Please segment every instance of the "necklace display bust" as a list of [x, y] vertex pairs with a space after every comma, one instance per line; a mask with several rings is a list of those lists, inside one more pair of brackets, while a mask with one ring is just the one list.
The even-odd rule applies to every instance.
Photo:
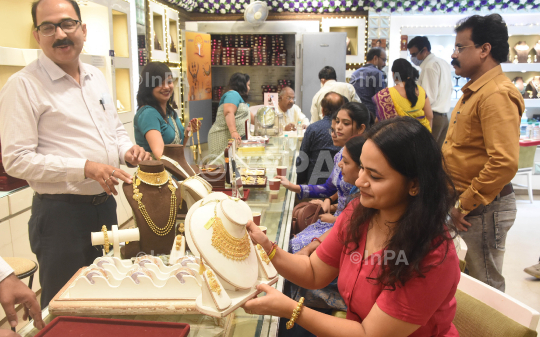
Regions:
[[531, 48], [529, 47], [525, 41], [520, 41], [515, 45], [514, 49], [516, 52], [518, 60], [518, 63], [527, 63], [527, 60], [528, 54]]
[[186, 238], [191, 251], [196, 255], [200, 256], [204, 261], [216, 274], [226, 289], [251, 289], [257, 280], [258, 274], [258, 262], [255, 249], [247, 232], [246, 227], [248, 220], [252, 220], [251, 210], [247, 204], [240, 200], [230, 198], [221, 192], [215, 192], [198, 201], [189, 211], [186, 217]]
[[181, 197], [180, 192], [177, 185], [165, 170], [163, 164], [158, 161], [142, 161], [133, 177], [133, 184], [124, 183], [122, 187], [127, 200], [132, 209], [138, 227], [140, 232], [139, 248], [136, 243], [126, 245], [125, 254], [127, 258], [131, 257], [142, 252], [153, 255], [162, 254], [169, 254], [175, 238], [175, 229], [176, 215]]
[[167, 170], [173, 174], [176, 177], [180, 179], [185, 179], [191, 176], [198, 174], [199, 170], [197, 166], [192, 166], [188, 164], [185, 158], [184, 151], [185, 147], [183, 145], [175, 144], [168, 144], [164, 146], [163, 156], [170, 158], [177, 162], [181, 168], [181, 169], [178, 168], [170, 162], [165, 160], [161, 160]]

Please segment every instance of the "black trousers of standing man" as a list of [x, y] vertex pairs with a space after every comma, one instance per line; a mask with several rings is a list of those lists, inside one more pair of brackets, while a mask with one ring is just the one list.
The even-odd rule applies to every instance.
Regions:
[[39, 265], [39, 280], [42, 288], [41, 299], [41, 309], [45, 308], [52, 299], [80, 268], [92, 264], [95, 258], [102, 256], [102, 246], [91, 246], [91, 232], [99, 232], [104, 224], [110, 230], [112, 225], [117, 224], [116, 203], [114, 197], [101, 196], [96, 198], [92, 196], [72, 195], [63, 194], [59, 195], [41, 195], [35, 192], [32, 205], [32, 213], [29, 222], [29, 235], [32, 252], [36, 254]]

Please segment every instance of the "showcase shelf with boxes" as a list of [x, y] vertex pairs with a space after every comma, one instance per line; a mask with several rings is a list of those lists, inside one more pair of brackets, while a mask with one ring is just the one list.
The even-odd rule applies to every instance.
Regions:
[[294, 88], [296, 66], [295, 65], [295, 34], [211, 34], [212, 42], [212, 69], [214, 69], [212, 79], [213, 99], [212, 97], [213, 119], [216, 113], [221, 96], [224, 92], [231, 76], [237, 72], [247, 73], [250, 77], [250, 84], [251, 90], [248, 96], [248, 102], [251, 106], [265, 104], [264, 99], [265, 88], [273, 86], [277, 89], [281, 82], [285, 82]]

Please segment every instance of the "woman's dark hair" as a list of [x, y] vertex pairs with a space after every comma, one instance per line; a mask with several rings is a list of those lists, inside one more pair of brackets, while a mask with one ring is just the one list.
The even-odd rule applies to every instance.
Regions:
[[419, 77], [419, 73], [406, 59], [400, 58], [395, 60], [392, 66], [391, 70], [394, 74], [394, 81], [402, 81], [405, 85], [405, 90], [407, 98], [411, 103], [413, 108], [415, 106], [418, 100], [418, 97], [416, 93], [417, 86], [416, 81]]
[[244, 100], [247, 100], [248, 94], [247, 84], [250, 80], [250, 75], [238, 72], [233, 74], [230, 78], [228, 86], [228, 90], [232, 90], [237, 91]]
[[[384, 262], [377, 277], [373, 279], [387, 289], [395, 290], [396, 285], [403, 285], [414, 277], [422, 277], [433, 265], [423, 265], [422, 263], [427, 254], [447, 241], [447, 253], [452, 241], [447, 232], [458, 233], [452, 222], [446, 223], [449, 212], [457, 197], [452, 181], [445, 171], [443, 158], [440, 150], [430, 132], [415, 119], [406, 117], [398, 117], [379, 122], [361, 136], [366, 139], [373, 142], [383, 154], [391, 167], [406, 178], [418, 182], [419, 190], [416, 196], [409, 196], [409, 203], [405, 212], [394, 225], [384, 253]], [[358, 248], [362, 233], [371, 220], [380, 210], [364, 207], [360, 202], [354, 211], [346, 231], [345, 246], [349, 255]]]
[[365, 142], [365, 138], [361, 135], [359, 136], [355, 136], [351, 138], [345, 143], [345, 147], [351, 158], [359, 167], [361, 165], [360, 158], [362, 152], [362, 148]]
[[167, 104], [167, 112], [163, 111], [161, 106], [153, 94], [153, 89], [162, 85], [164, 81], [169, 81], [169, 76], [172, 77], [172, 73], [169, 67], [163, 63], [159, 62], [150, 62], [142, 69], [139, 87], [137, 94], [137, 101], [138, 109], [145, 105], [155, 108], [162, 116], [167, 124], [168, 122], [167, 115], [173, 116], [174, 120], [177, 118], [177, 114], [174, 110], [171, 105], [174, 99], [174, 92], [171, 96]]
[[347, 110], [348, 114], [352, 121], [356, 122], [357, 128], [359, 128], [363, 123], [366, 127], [368, 130], [374, 122], [371, 117], [371, 114], [368, 110], [363, 103], [355, 102], [349, 102], [341, 106], [340, 110]]
[[485, 16], [476, 15], [468, 17], [458, 22], [455, 32], [458, 33], [467, 29], [471, 29], [471, 39], [477, 48], [486, 43], [491, 44], [491, 54], [494, 60], [500, 63], [506, 62], [508, 58], [509, 47], [508, 38], [508, 31], [506, 23], [499, 14], [493, 14]]

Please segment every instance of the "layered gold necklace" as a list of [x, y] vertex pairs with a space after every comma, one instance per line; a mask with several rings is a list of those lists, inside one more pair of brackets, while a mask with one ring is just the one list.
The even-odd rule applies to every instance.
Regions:
[[206, 223], [205, 228], [208, 229], [213, 226], [211, 242], [212, 246], [222, 255], [229, 259], [237, 261], [243, 261], [249, 257], [251, 250], [251, 242], [247, 230], [242, 238], [237, 238], [230, 234], [224, 226], [222, 220], [217, 215], [217, 203], [221, 202], [218, 200], [212, 200], [216, 202], [214, 210], [214, 216]]
[[[172, 179], [165, 170], [158, 173], [150, 173], [142, 171], [139, 167], [133, 177], [133, 199], [137, 201], [139, 209], [150, 229], [158, 236], [164, 236], [168, 234], [174, 226], [176, 220], [177, 204], [176, 193], [176, 188], [173, 184]], [[142, 202], [143, 195], [138, 188], [141, 183], [141, 181], [146, 184], [152, 186], [159, 186], [159, 188], [168, 182], [168, 187], [171, 192], [171, 198], [169, 218], [166, 224], [163, 228], [159, 227], [153, 222], [148, 213], [145, 206]]]

